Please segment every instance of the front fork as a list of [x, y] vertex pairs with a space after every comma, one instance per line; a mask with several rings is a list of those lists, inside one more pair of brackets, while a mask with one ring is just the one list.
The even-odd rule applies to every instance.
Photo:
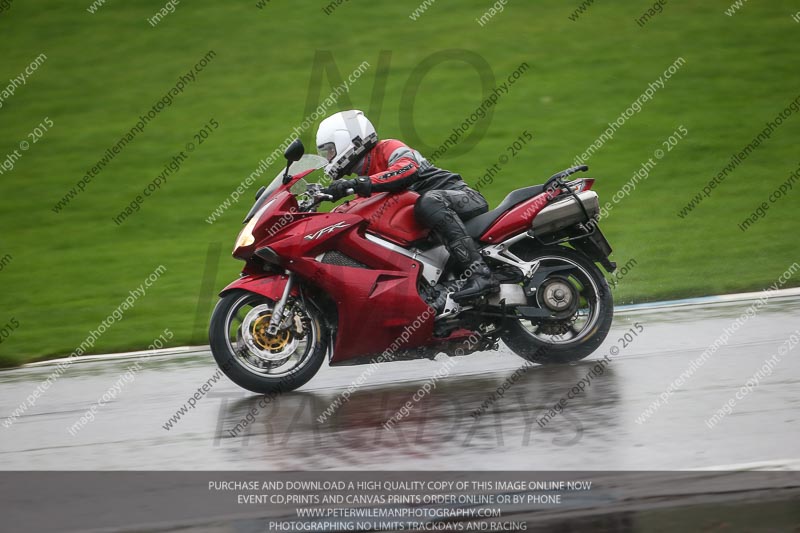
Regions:
[[285, 271], [287, 277], [287, 281], [280, 299], [276, 302], [267, 332], [270, 335], [274, 336], [278, 334], [280, 325], [285, 318], [283, 314], [293, 286], [294, 280], [294, 274], [290, 271]]

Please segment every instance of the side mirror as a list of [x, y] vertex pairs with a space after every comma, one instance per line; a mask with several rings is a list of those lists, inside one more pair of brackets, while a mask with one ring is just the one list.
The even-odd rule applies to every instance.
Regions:
[[296, 139], [285, 149], [284, 156], [287, 160], [287, 164], [283, 178], [283, 183], [286, 184], [289, 180], [289, 168], [293, 162], [299, 161], [304, 154], [304, 147], [300, 139]]
[[295, 162], [301, 159], [304, 154], [304, 147], [300, 139], [295, 139], [286, 149], [284, 153], [284, 157], [290, 162]]
[[263, 186], [256, 192], [255, 196], [255, 200], [258, 200], [267, 188], [266, 186]]

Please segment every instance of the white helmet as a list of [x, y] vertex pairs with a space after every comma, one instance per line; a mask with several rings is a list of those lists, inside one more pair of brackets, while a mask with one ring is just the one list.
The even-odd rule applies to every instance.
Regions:
[[323, 120], [320, 124], [317, 132], [316, 141], [319, 155], [326, 158], [329, 162], [325, 169], [325, 173], [333, 180], [339, 179], [350, 172], [354, 163], [358, 161], [363, 155], [377, 144], [378, 138], [374, 127], [360, 110], [349, 110], [337, 113]]

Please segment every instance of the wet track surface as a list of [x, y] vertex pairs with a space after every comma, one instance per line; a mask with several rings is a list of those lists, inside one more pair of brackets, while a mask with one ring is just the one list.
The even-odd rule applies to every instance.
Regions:
[[[800, 349], [779, 355], [793, 334], [800, 336], [800, 297], [773, 299], [743, 324], [702, 366], [692, 371], [690, 366], [753, 302], [619, 312], [607, 341], [590, 359], [570, 366], [530, 367], [481, 417], [471, 414], [524, 363], [507, 349], [458, 358], [451, 370], [391, 431], [382, 427], [448, 360], [384, 363], [323, 423], [316, 421], [336, 398], [369, 367], [324, 368], [303, 389], [276, 398], [264, 407], [262, 398], [243, 391], [224, 377], [214, 382], [215, 366], [209, 352], [144, 359], [134, 381], [123, 383], [116, 399], [96, 410], [95, 420], [71, 433], [69, 429], [123, 375], [133, 359], [73, 364], [13, 426], [0, 428], [0, 469], [285, 470], [307, 469], [590, 470], [657, 470], [706, 468], [746, 463], [764, 463], [798, 469]], [[4, 419], [55, 369], [52, 365], [0, 372], [0, 416]], [[779, 358], [769, 374], [711, 429], [705, 423], [773, 356]], [[603, 372], [567, 401], [563, 411], [542, 427], [536, 422], [598, 364], [598, 359], [613, 353]], [[682, 372], [692, 374], [646, 421], [636, 420]], [[202, 385], [211, 381], [210, 390], [168, 430], [163, 427]], [[253, 422], [242, 428], [249, 412]]]

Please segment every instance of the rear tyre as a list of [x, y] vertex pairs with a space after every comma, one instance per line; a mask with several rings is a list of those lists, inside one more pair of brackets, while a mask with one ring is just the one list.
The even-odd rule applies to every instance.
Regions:
[[318, 372], [327, 352], [327, 341], [319, 320], [298, 303], [294, 305], [289, 327], [275, 335], [268, 335], [267, 330], [275, 303], [262, 296], [244, 291], [234, 291], [222, 297], [215, 307], [210, 323], [209, 338], [212, 353], [219, 367], [233, 382], [250, 391], [261, 394], [288, 392], [305, 384]]
[[528, 297], [528, 306], [545, 309], [557, 318], [529, 320], [520, 318], [512, 321], [500, 336], [508, 347], [518, 355], [532, 362], [542, 364], [570, 363], [585, 358], [599, 347], [605, 339], [610, 329], [613, 317], [613, 300], [608, 284], [597, 266], [583, 254], [575, 250], [560, 246], [553, 246], [535, 249], [531, 247], [513, 252], [525, 261], [540, 260], [540, 266], [532, 280], [535, 290]]

